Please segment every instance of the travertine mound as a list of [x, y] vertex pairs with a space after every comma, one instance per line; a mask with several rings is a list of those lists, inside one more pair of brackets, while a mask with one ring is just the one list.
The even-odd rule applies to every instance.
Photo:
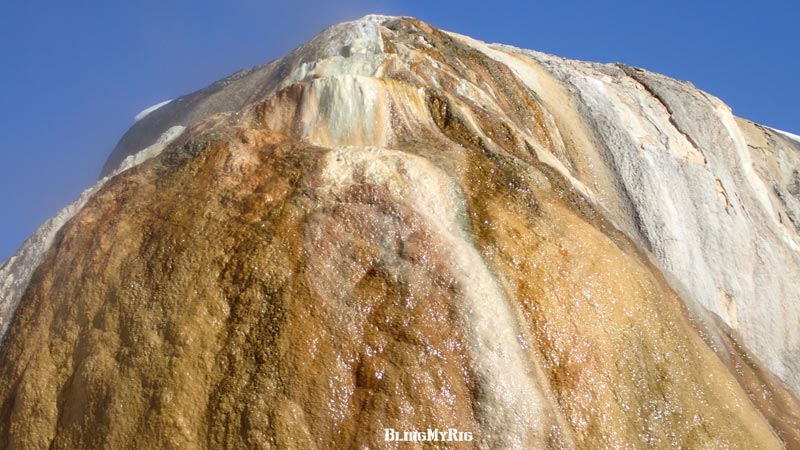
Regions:
[[[800, 145], [789, 136], [734, 117], [723, 103], [685, 83], [632, 67], [577, 62], [446, 33], [414, 19], [372, 16], [332, 27], [281, 60], [236, 74], [205, 89], [143, 112], [110, 157], [100, 183], [44, 227], [0, 268], [0, 447], [17, 449], [136, 448], [212, 449], [229, 448], [302, 449], [385, 448], [586, 449], [625, 448], [756, 449], [800, 448], [800, 307], [797, 303], [800, 272]], [[473, 434], [472, 442], [384, 442], [386, 428], [404, 431], [453, 428]]]

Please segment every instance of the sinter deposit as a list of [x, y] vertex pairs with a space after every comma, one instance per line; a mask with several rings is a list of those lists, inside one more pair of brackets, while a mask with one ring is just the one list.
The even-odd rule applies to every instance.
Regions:
[[[594, 449], [800, 449], [800, 158], [796, 137], [733, 116], [724, 102], [685, 83], [634, 67], [573, 61], [444, 32], [415, 19], [370, 16], [328, 29], [284, 58], [235, 74], [204, 89], [142, 111], [109, 158], [100, 182], [36, 233], [0, 270], [0, 448], [17, 449], [356, 449], [369, 448]], [[456, 429], [473, 440], [438, 442], [385, 442], [389, 430], [414, 431]]]

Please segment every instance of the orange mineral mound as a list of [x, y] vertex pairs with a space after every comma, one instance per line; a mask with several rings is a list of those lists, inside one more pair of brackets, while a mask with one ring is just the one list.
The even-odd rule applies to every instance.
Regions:
[[[114, 152], [102, 182], [43, 229], [0, 269], [0, 324], [6, 330], [0, 349], [0, 449], [433, 449], [800, 449], [800, 408], [796, 399], [797, 334], [782, 323], [798, 316], [795, 304], [773, 313], [751, 303], [750, 283], [764, 279], [765, 303], [792, 301], [790, 283], [800, 270], [793, 255], [795, 200], [784, 165], [800, 159], [799, 146], [767, 129], [732, 117], [719, 101], [674, 80], [628, 67], [590, 64], [474, 41], [409, 18], [370, 17], [330, 28], [280, 61], [235, 75], [210, 88], [163, 105], [141, 117]], [[787, 262], [785, 276], [738, 278], [739, 265], [750, 271], [752, 249], [765, 265]], [[708, 243], [704, 226], [753, 240]], [[769, 191], [757, 184], [769, 176], [786, 182]], [[705, 201], [707, 213], [688, 217], [685, 213]], [[710, 269], [728, 251], [742, 256]], [[713, 286], [713, 303], [706, 302], [705, 284]], [[714, 213], [735, 217], [714, 222]], [[661, 182], [675, 187], [668, 196]]]

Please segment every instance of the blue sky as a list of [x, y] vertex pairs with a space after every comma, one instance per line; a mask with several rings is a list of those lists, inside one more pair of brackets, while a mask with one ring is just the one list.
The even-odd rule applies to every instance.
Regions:
[[429, 1], [266, 1], [144, 0], [135, 2], [4, 0], [0, 6], [0, 191], [0, 260], [7, 258], [44, 221], [94, 183], [108, 153], [131, 124], [135, 113], [154, 103], [194, 91], [234, 71], [275, 59], [308, 39], [328, 25], [372, 13], [416, 16], [434, 25], [491, 42], [501, 42], [569, 57], [602, 62], [624, 62], [690, 81], [731, 105], [738, 116], [800, 134], [800, 105], [797, 19], [800, 8], [797, 1], [615, 1]]

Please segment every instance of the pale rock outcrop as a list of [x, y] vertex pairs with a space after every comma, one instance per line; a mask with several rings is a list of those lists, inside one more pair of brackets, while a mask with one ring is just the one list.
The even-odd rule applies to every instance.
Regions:
[[[800, 342], [800, 309], [795, 304], [800, 295], [800, 236], [794, 221], [797, 197], [789, 192], [800, 161], [797, 150], [768, 130], [734, 117], [724, 103], [686, 83], [624, 65], [602, 66], [566, 61], [536, 53], [503, 47], [508, 51], [528, 58], [531, 63], [541, 65], [573, 91], [581, 115], [598, 145], [579, 148], [580, 153], [596, 152], [591, 161], [605, 165], [611, 179], [599, 179], [591, 170], [578, 175], [593, 191], [615, 222], [654, 254], [661, 268], [674, 275], [689, 297], [721, 317], [740, 334], [742, 341], [796, 392], [800, 392]], [[547, 105], [551, 111], [559, 109], [557, 104]]]

